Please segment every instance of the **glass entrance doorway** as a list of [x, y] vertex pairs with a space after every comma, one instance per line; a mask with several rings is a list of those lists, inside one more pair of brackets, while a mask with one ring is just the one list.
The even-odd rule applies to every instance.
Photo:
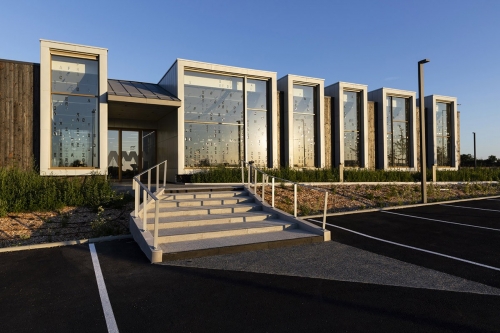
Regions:
[[152, 130], [109, 129], [108, 132], [108, 174], [111, 179], [119, 181], [132, 178], [139, 173], [155, 165], [156, 163], [156, 131]]

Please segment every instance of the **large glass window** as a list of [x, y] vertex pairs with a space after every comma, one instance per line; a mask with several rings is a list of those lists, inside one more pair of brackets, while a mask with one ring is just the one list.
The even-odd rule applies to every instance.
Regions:
[[293, 150], [293, 163], [294, 167], [315, 167], [315, 92], [315, 88], [309, 86], [293, 85]]
[[98, 116], [99, 112], [98, 103], [98, 60], [82, 59], [52, 55], [51, 72], [52, 125], [52, 150], [51, 167], [99, 167], [99, 155]]
[[243, 158], [243, 112], [244, 108], [243, 79], [239, 78], [204, 73], [186, 72], [185, 77], [184, 97], [185, 111], [185, 167], [202, 167], [216, 165], [238, 165]]
[[447, 103], [436, 103], [436, 134], [437, 156], [437, 166], [451, 166], [451, 138], [450, 134], [451, 128], [451, 104]]
[[409, 167], [409, 142], [408, 138], [409, 130], [409, 99], [397, 97], [388, 96], [386, 100], [387, 141], [387, 149], [388, 167]]
[[343, 94], [344, 120], [344, 165], [347, 167], [360, 167], [360, 141], [361, 107], [360, 99], [362, 94], [358, 92], [344, 91]]
[[268, 147], [267, 140], [267, 82], [265, 81], [248, 79], [246, 88], [247, 92], [247, 133], [246, 137], [248, 160], [254, 161], [257, 166], [267, 167], [267, 160], [268, 156], [267, 147]]

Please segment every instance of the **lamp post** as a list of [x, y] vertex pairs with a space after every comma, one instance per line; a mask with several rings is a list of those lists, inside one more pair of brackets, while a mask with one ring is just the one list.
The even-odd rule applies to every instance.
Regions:
[[425, 133], [425, 120], [424, 97], [424, 64], [429, 62], [429, 59], [424, 59], [418, 62], [418, 74], [419, 96], [420, 124], [420, 156], [421, 182], [421, 191], [422, 203], [427, 203], [426, 178], [426, 156]]

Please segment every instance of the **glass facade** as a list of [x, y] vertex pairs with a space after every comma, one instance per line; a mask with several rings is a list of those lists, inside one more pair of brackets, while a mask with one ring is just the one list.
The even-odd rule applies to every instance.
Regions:
[[450, 136], [451, 128], [451, 104], [447, 103], [436, 103], [436, 135], [437, 157], [437, 166], [451, 166], [451, 134]]
[[386, 99], [386, 111], [387, 133], [387, 151], [388, 167], [409, 167], [409, 104], [410, 100], [406, 98], [388, 96]]
[[52, 150], [51, 167], [99, 167], [99, 135], [98, 116], [99, 112], [98, 103], [98, 61], [53, 55], [51, 65], [51, 90], [52, 112], [52, 137], [51, 144]]
[[[185, 149], [185, 168], [205, 167], [217, 165], [238, 166], [240, 160], [244, 160], [245, 152], [244, 142], [246, 137], [248, 160], [252, 160], [258, 165], [267, 167], [267, 114], [268, 102], [266, 81], [248, 79], [244, 88], [244, 78], [186, 71], [184, 78], [184, 84]], [[247, 133], [245, 137], [245, 100], [247, 104], [246, 110]]]
[[293, 167], [315, 167], [315, 103], [315, 88], [309, 86], [293, 85]]
[[246, 87], [247, 105], [247, 132], [246, 139], [248, 159], [250, 161], [254, 161], [256, 166], [267, 167], [268, 163], [267, 120], [268, 116], [267, 111], [267, 102], [268, 98], [267, 93], [267, 82], [265, 81], [248, 79]]
[[361, 93], [357, 92], [345, 91], [343, 93], [344, 121], [344, 165], [347, 167], [360, 167], [360, 139], [361, 117], [361, 101], [360, 103]]

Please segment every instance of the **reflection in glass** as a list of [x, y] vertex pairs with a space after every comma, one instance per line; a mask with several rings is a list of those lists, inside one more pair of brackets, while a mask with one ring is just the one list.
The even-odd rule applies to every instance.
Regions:
[[185, 167], [202, 167], [218, 165], [238, 165], [240, 160], [243, 159], [242, 139], [244, 101], [243, 96], [243, 79], [239, 78], [205, 73], [186, 72], [184, 89], [185, 95]]
[[98, 98], [98, 62], [93, 60], [56, 56], [52, 56], [51, 71], [52, 128], [51, 157], [51, 167], [98, 167], [99, 163]]
[[52, 94], [52, 150], [51, 167], [98, 167], [98, 119], [96, 115], [97, 105], [97, 98], [66, 95]]
[[122, 131], [122, 170], [122, 179], [126, 179], [131, 178], [139, 172], [139, 131]]
[[408, 124], [409, 114], [409, 100], [404, 98], [388, 96], [386, 100], [387, 132], [387, 149], [388, 167], [405, 167], [409, 166]]
[[293, 85], [293, 150], [293, 167], [315, 167], [315, 100], [314, 87], [297, 85]]
[[268, 163], [268, 152], [267, 129], [267, 82], [259, 80], [247, 79], [247, 132], [246, 139], [248, 160], [254, 161], [257, 166], [267, 167]]
[[451, 166], [451, 139], [450, 135], [451, 127], [451, 104], [447, 103], [436, 103], [436, 140], [437, 148], [437, 166]]
[[242, 145], [243, 125], [208, 124], [185, 123], [185, 167], [206, 167], [218, 165], [237, 166], [240, 160], [243, 159], [243, 149]]
[[111, 179], [118, 179], [119, 175], [119, 169], [118, 171], [119, 165], [119, 130], [108, 130], [108, 174]]
[[344, 117], [344, 165], [348, 167], [360, 167], [360, 145], [359, 147], [360, 133], [361, 107], [360, 98], [361, 94], [358, 92], [344, 91], [343, 97]]
[[142, 170], [146, 170], [156, 165], [156, 131], [142, 131]]

